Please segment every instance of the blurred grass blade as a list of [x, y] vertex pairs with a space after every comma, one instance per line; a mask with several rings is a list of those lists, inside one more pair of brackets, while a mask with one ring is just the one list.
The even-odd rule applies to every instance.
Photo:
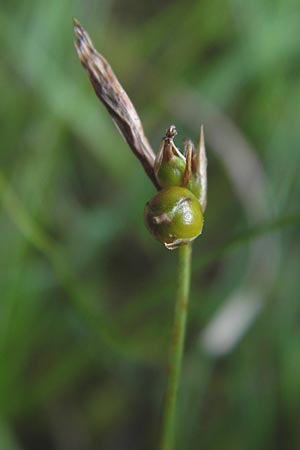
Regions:
[[22, 450], [22, 448], [17, 441], [17, 440], [11, 428], [4, 422], [0, 422], [0, 448], [4, 450]]
[[[98, 344], [110, 347], [111, 353], [125, 356], [126, 358], [131, 357], [136, 358], [136, 353], [126, 345], [122, 337], [118, 337], [118, 332], [114, 326], [101, 314], [98, 308], [96, 309], [91, 299], [90, 294], [81, 286], [71, 270], [61, 248], [53, 241], [48, 237], [29, 214], [11, 188], [4, 175], [0, 171], [0, 200], [8, 213], [11, 219], [28, 241], [32, 243], [35, 247], [43, 253], [50, 262], [61, 283], [68, 294], [71, 301], [80, 317], [85, 321], [89, 328], [98, 338]], [[110, 361], [111, 356], [107, 355]]]

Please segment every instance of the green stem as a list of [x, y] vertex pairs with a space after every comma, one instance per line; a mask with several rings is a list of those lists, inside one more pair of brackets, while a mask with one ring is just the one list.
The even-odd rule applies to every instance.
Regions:
[[178, 260], [178, 274], [177, 297], [172, 334], [172, 339], [170, 351], [170, 355], [167, 390], [166, 394], [161, 445], [160, 450], [172, 450], [173, 446], [175, 426], [176, 416], [176, 410], [177, 396], [181, 370], [184, 346], [188, 301], [190, 284], [191, 264], [191, 257], [192, 249], [191, 244], [179, 247]]

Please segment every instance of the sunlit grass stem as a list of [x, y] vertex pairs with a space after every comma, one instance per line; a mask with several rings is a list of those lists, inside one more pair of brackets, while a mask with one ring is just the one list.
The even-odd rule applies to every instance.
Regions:
[[183, 355], [184, 347], [186, 325], [191, 273], [191, 261], [192, 247], [190, 243], [179, 247], [178, 254], [178, 267], [177, 290], [177, 296], [172, 333], [172, 337], [169, 357], [168, 380], [167, 388], [164, 407], [164, 412], [161, 443], [160, 450], [172, 450], [174, 443], [176, 416], [176, 409]]

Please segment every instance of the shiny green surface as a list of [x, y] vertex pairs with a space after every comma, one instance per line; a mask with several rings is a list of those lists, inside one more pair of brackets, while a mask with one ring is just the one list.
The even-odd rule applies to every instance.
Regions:
[[160, 190], [146, 205], [144, 215], [146, 225], [151, 234], [158, 240], [165, 244], [173, 244], [179, 241], [187, 242], [196, 238], [201, 233], [203, 225], [203, 217], [198, 199], [187, 189], [180, 187], [170, 187]]
[[182, 184], [185, 167], [185, 160], [179, 157], [175, 156], [168, 162], [162, 162], [161, 166], [157, 172], [156, 177], [161, 187], [178, 186]]

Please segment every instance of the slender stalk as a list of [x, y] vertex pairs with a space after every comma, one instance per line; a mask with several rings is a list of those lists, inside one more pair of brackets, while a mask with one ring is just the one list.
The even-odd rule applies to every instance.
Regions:
[[162, 436], [160, 450], [172, 450], [175, 432], [176, 412], [177, 396], [179, 384], [182, 362], [184, 346], [188, 301], [190, 284], [191, 264], [191, 258], [192, 248], [191, 243], [183, 246], [179, 247], [178, 256], [178, 274], [177, 299], [175, 309], [172, 337], [169, 360], [168, 383], [165, 401], [165, 406], [163, 422]]

